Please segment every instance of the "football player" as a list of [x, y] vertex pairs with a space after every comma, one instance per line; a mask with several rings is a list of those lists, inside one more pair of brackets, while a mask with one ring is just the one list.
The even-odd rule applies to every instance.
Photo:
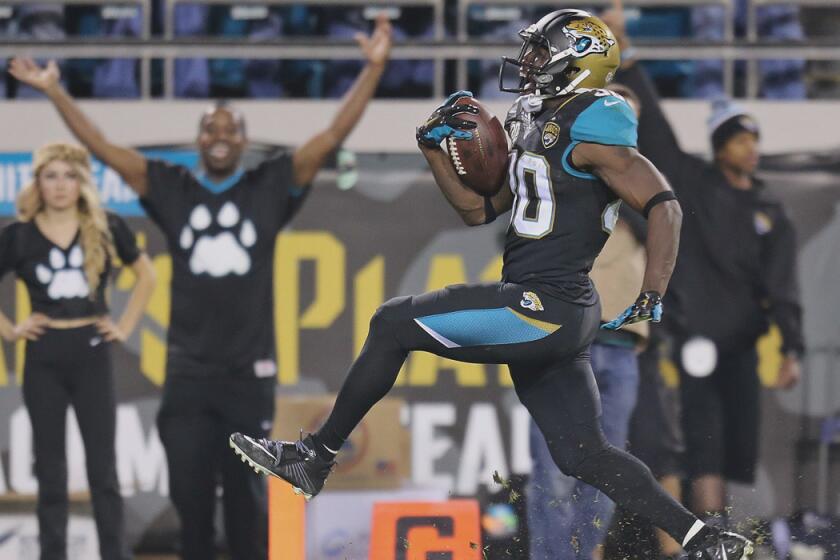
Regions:
[[[506, 117], [506, 128], [512, 141], [507, 188], [486, 199], [463, 186], [439, 143], [448, 137], [471, 138], [470, 125], [458, 115], [478, 109], [454, 103], [469, 92], [454, 93], [417, 131], [418, 142], [445, 197], [468, 225], [482, 225], [511, 210], [501, 283], [452, 286], [436, 292], [389, 300], [373, 316], [366, 344], [348, 374], [329, 418], [319, 431], [296, 442], [270, 441], [233, 433], [230, 445], [258, 471], [286, 480], [308, 499], [320, 492], [342, 444], [369, 409], [390, 390], [408, 353], [417, 349], [460, 361], [509, 364], [516, 392], [540, 428], [560, 470], [600, 489], [620, 506], [650, 519], [680, 542], [693, 558], [717, 560], [750, 558], [754, 546], [743, 537], [706, 526], [659, 487], [644, 463], [606, 443], [599, 424], [600, 402], [589, 360], [589, 347], [600, 324], [599, 302], [587, 273], [617, 220], [619, 204], [624, 201], [648, 218], [647, 265], [641, 293], [635, 303], [605, 328], [615, 329], [636, 321], [658, 321], [662, 313], [661, 299], [676, 261], [682, 210], [663, 176], [636, 149], [636, 117], [623, 98], [602, 88], [611, 80], [621, 60], [615, 38], [603, 21], [581, 10], [558, 10], [520, 32], [523, 42], [518, 58], [505, 58], [500, 71], [500, 88], [521, 94]], [[520, 80], [514, 87], [503, 84], [504, 69], [510, 64], [518, 68]]]

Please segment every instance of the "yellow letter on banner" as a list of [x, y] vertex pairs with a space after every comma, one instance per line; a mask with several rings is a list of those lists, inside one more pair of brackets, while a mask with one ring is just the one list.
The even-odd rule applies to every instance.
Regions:
[[[383, 255], [378, 255], [367, 264], [356, 274], [354, 282], [354, 357], [358, 356], [364, 346], [369, 330], [369, 322], [379, 305], [384, 302], [384, 259]], [[405, 375], [406, 367], [404, 363], [394, 385], [399, 386], [405, 385]]]
[[[280, 383], [286, 385], [297, 384], [299, 376], [299, 351], [300, 329], [327, 328], [345, 308], [345, 248], [331, 233], [316, 231], [309, 232], [293, 231], [280, 234], [275, 249], [275, 319], [279, 368], [278, 377]], [[313, 301], [300, 316], [300, 266], [303, 261], [315, 261], [315, 293]]]
[[[172, 273], [172, 260], [169, 254], [158, 254], [151, 260], [156, 274], [157, 282], [146, 308], [145, 315], [165, 329], [169, 326], [171, 300], [170, 290]], [[141, 344], [140, 351], [140, 368], [142, 373], [153, 383], [158, 386], [162, 385], [165, 379], [167, 346], [165, 339], [161, 339], [153, 330], [143, 326], [140, 333]]]
[[378, 307], [384, 300], [384, 259], [383, 255], [377, 255], [355, 275], [354, 284], [354, 357], [358, 355], [364, 344], [368, 333], [370, 319]]
[[[432, 386], [436, 384], [438, 371], [442, 369], [450, 369], [454, 371], [457, 383], [462, 386], [486, 386], [486, 380], [484, 365], [456, 361], [423, 352], [413, 352], [410, 357], [410, 364], [408, 370], [408, 381], [410, 386]], [[439, 254], [432, 257], [427, 285], [427, 290], [436, 290], [452, 284], [465, 283], [467, 279], [462, 256], [455, 254]]]
[[[16, 280], [16, 322], [20, 323], [30, 316], [31, 312], [31, 304], [25, 284], [20, 280]], [[23, 373], [25, 362], [25, 356], [26, 340], [23, 337], [16, 342], [16, 379], [18, 386], [22, 386]]]

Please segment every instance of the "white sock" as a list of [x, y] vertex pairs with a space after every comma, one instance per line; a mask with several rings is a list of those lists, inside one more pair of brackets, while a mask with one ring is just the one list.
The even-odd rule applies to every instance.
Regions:
[[692, 526], [687, 533], [684, 538], [682, 544], [683, 548], [685, 548], [689, 541], [701, 531], [705, 526], [704, 522], [697, 520]]

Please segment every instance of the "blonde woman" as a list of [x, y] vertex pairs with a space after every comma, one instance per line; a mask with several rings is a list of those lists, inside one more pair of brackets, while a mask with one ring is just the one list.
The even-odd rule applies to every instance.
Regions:
[[[122, 560], [129, 557], [123, 539], [123, 510], [117, 477], [114, 445], [116, 405], [109, 346], [112, 342], [125, 340], [137, 324], [154, 286], [154, 275], [149, 258], [138, 249], [134, 236], [122, 219], [103, 210], [91, 180], [89, 154], [84, 148], [66, 144], [52, 144], [39, 149], [34, 156], [34, 179], [17, 197], [18, 220], [0, 230], [0, 275], [13, 271], [25, 283], [34, 312], [16, 326], [0, 311], [0, 333], [6, 341], [27, 340], [23, 387], [24, 401], [30, 416], [34, 439], [35, 471], [39, 484], [37, 509], [42, 560], [65, 560], [68, 512], [65, 422], [67, 407], [73, 405], [85, 447], [88, 477], [102, 560]], [[125, 310], [118, 322], [110, 320], [106, 298], [106, 286], [117, 257], [134, 271], [138, 279]]]

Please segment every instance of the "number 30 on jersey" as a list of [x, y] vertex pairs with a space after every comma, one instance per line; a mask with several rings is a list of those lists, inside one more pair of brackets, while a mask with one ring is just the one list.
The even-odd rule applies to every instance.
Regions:
[[551, 232], [554, 224], [555, 203], [549, 165], [545, 157], [527, 152], [522, 153], [518, 158], [515, 152], [511, 156], [509, 171], [510, 186], [515, 196], [511, 223], [518, 236], [536, 239], [541, 238]]

